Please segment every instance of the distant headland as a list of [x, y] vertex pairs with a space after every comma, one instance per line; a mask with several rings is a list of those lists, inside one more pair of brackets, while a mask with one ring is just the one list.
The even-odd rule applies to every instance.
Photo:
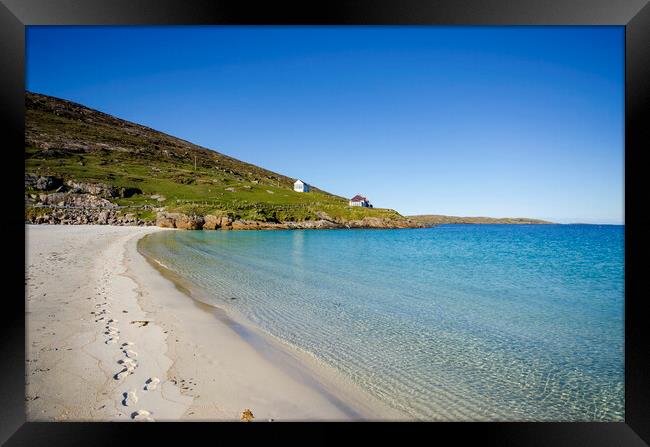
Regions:
[[424, 224], [432, 225], [447, 224], [553, 224], [553, 222], [537, 219], [519, 217], [515, 218], [470, 217], [465, 217], [438, 215], [416, 215], [412, 216], [408, 216], [408, 218], [416, 222], [420, 222]]

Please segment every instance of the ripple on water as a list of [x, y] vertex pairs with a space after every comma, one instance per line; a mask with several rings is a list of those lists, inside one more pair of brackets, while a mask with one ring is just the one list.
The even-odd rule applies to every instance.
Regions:
[[246, 319], [271, 334], [301, 348], [334, 367], [378, 397], [416, 418], [443, 420], [560, 420], [619, 421], [624, 419], [623, 308], [623, 227], [574, 225], [495, 225], [485, 226], [457, 225], [418, 230], [191, 232], [159, 232], [142, 239], [141, 248], [170, 269], [209, 293], [214, 303]]

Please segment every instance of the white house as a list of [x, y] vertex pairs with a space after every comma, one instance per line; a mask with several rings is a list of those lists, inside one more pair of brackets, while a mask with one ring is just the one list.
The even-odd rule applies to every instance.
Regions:
[[349, 206], [351, 206], [372, 207], [368, 199], [362, 196], [358, 195], [356, 195], [356, 196], [349, 200]]
[[306, 183], [298, 179], [294, 184], [294, 191], [299, 192], [309, 192], [310, 188], [310, 186]]

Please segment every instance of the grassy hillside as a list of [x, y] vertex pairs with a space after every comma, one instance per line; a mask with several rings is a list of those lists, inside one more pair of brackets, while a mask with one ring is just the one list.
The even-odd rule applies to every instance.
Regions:
[[[128, 197], [108, 199], [115, 203], [132, 207], [158, 208], [164, 207], [166, 211], [193, 214], [227, 215], [235, 219], [247, 219], [263, 221], [301, 221], [317, 219], [325, 213], [333, 219], [352, 220], [370, 217], [405, 219], [393, 210], [349, 207], [345, 198], [330, 194], [315, 187], [308, 193], [293, 192], [293, 179], [137, 124], [122, 120], [68, 101], [44, 95], [26, 92], [25, 166], [28, 173], [90, 183], [101, 183], [117, 187], [136, 188], [141, 192]], [[141, 218], [153, 219], [153, 211], [141, 211]], [[26, 186], [26, 195], [43, 193]]]
[[438, 215], [417, 215], [415, 216], [407, 216], [414, 221], [432, 225], [441, 224], [551, 224], [552, 222], [537, 219], [523, 218], [502, 218], [480, 217], [462, 217]]

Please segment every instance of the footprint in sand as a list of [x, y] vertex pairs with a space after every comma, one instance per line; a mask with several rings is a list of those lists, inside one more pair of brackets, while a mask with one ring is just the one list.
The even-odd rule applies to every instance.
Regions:
[[129, 346], [133, 346], [134, 344], [133, 342], [129, 341], [124, 343], [120, 346], [124, 347]]
[[137, 362], [131, 359], [126, 359], [118, 361], [119, 364], [123, 365], [123, 369], [114, 376], [115, 380], [119, 380], [133, 372], [137, 366]]
[[105, 344], [113, 344], [118, 342], [119, 338], [119, 336], [115, 335], [111, 337], [110, 337], [106, 340]]
[[124, 378], [129, 375], [130, 371], [131, 372], [133, 371], [125, 367], [124, 369], [117, 373], [113, 376], [115, 380], [120, 380]]
[[151, 416], [150, 412], [146, 410], [138, 410], [132, 413], [131, 412], [131, 417], [133, 420], [140, 421], [154, 422], [154, 420]]
[[129, 349], [127, 349], [123, 351], [125, 355], [129, 358], [134, 359], [132, 358], [137, 358], [138, 354], [137, 352]]
[[[124, 364], [124, 369], [116, 374], [112, 377], [116, 380], [121, 380], [130, 374], [133, 374], [134, 368], [138, 365]], [[119, 362], [122, 363], [124, 362]]]
[[137, 365], [137, 361], [131, 358], [128, 358], [128, 357], [118, 361], [118, 364], [130, 365], [133, 366]]
[[138, 400], [138, 398], [135, 390], [131, 390], [123, 393], [123, 397], [122, 404], [125, 406], [131, 406], [136, 404]]
[[119, 321], [116, 319], [110, 319], [106, 322], [109, 323], [116, 323]]
[[156, 377], [150, 377], [145, 383], [144, 390], [147, 391], [151, 391], [155, 390], [160, 382], [160, 381], [161, 380]]

